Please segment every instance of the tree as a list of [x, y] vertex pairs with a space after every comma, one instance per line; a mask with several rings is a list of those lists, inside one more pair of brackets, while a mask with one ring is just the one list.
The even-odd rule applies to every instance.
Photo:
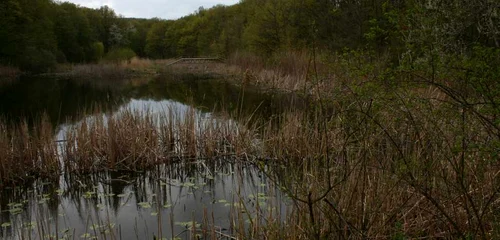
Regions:
[[155, 22], [149, 30], [147, 34], [145, 49], [145, 53], [150, 57], [158, 59], [159, 58], [167, 58], [170, 54], [169, 55], [166, 39], [166, 33], [169, 25], [167, 21], [162, 21], [158, 20], [160, 21]]
[[23, 40], [22, 32], [19, 31], [28, 20], [24, 14], [20, 5], [18, 1], [12, 0], [6, 0], [0, 2], [0, 22], [2, 26], [0, 29], [0, 62], [4, 64], [14, 64], [14, 60], [21, 50], [22, 45], [20, 44]]

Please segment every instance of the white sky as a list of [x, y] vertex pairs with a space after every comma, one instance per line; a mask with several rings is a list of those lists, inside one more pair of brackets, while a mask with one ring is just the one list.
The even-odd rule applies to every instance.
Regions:
[[111, 8], [118, 14], [124, 15], [125, 17], [146, 18], [151, 18], [156, 17], [164, 19], [176, 19], [194, 12], [201, 6], [205, 8], [209, 8], [218, 4], [229, 5], [235, 4], [239, 2], [239, 0], [59, 0], [62, 2], [71, 2], [83, 6], [91, 8], [98, 8], [102, 6], [107, 5]]

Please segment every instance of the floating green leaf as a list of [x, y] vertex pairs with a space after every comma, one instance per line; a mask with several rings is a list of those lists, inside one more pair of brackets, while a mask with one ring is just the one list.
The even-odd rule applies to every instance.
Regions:
[[[193, 222], [191, 221], [187, 221], [189, 222], [175, 222], [175, 225], [182, 226], [186, 228], [191, 229], [193, 228]], [[202, 225], [200, 224], [195, 222], [194, 224], [194, 228], [198, 228]]]
[[80, 236], [82, 238], [89, 238], [92, 236], [88, 233], [86, 233]]
[[22, 212], [24, 210], [20, 208], [13, 208], [9, 210], [8, 210], [12, 215], [16, 215]]
[[86, 192], [83, 197], [88, 199], [89, 198], [90, 198], [97, 193], [93, 192], [89, 192], [91, 191], [87, 192]]
[[27, 222], [23, 224], [23, 226], [24, 228], [29, 230], [33, 229], [36, 225], [36, 222], [32, 221], [33, 222]]
[[187, 183], [183, 183], [182, 186], [187, 187], [193, 187], [196, 185], [194, 183], [190, 182], [185, 182]]
[[3, 223], [0, 225], [2, 228], [6, 228], [11, 226], [11, 223], [10, 222], [7, 222]]
[[146, 202], [142, 202], [138, 203], [139, 207], [140, 205], [141, 207], [146, 209], [151, 208], [151, 207], [150, 203]]
[[121, 194], [117, 195], [119, 198], [123, 198], [128, 196], [130, 194], [126, 193]]
[[90, 226], [90, 230], [94, 230], [94, 231], [99, 229], [100, 227], [100, 225], [96, 224], [94, 224]]

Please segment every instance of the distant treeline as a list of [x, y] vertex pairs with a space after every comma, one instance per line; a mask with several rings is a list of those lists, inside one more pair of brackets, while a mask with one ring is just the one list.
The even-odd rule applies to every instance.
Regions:
[[368, 49], [379, 54], [388, 53], [398, 60], [403, 55], [411, 52], [413, 58], [429, 53], [467, 51], [476, 46], [498, 48], [500, 43], [499, 4], [495, 1], [472, 1], [462, 0], [440, 1], [398, 0], [362, 0], [356, 1], [336, 0], [243, 0], [232, 6], [219, 5], [209, 9], [201, 8], [194, 13], [177, 20], [143, 19], [130, 19], [119, 16], [110, 8], [91, 9], [68, 3], [62, 3], [51, 0], [1, 0], [0, 8], [0, 63], [19, 67], [28, 71], [46, 71], [58, 63], [70, 62], [75, 63], [96, 62], [104, 58], [110, 60], [127, 58], [134, 56], [153, 58], [166, 58], [182, 56], [226, 56], [237, 51], [246, 52], [266, 57], [282, 52], [298, 50], [317, 50], [321, 52], [334, 52], [346, 49]]
[[146, 43], [146, 36], [151, 25], [160, 20], [126, 19], [117, 15], [113, 10], [108, 7], [97, 9], [84, 8], [70, 3], [62, 3], [49, 0], [1, 0], [0, 5], [0, 64], [16, 66], [26, 71], [37, 72], [46, 71], [54, 67], [56, 63], [78, 63], [97, 62], [103, 58], [126, 58], [134, 55], [145, 56], [144, 47]]

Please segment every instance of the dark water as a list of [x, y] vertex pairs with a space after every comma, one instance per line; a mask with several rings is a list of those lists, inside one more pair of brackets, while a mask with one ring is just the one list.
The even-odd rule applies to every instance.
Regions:
[[[167, 239], [214, 238], [220, 238], [260, 226], [265, 222], [283, 222], [289, 207], [285, 197], [274, 184], [258, 168], [235, 159], [198, 160], [158, 166], [156, 170], [140, 173], [104, 172], [89, 176], [62, 177], [59, 183], [46, 183], [42, 179], [31, 186], [5, 189], [0, 192], [0, 239], [151, 239], [155, 237]], [[263, 94], [251, 89], [242, 89], [215, 79], [201, 79], [191, 76], [161, 76], [149, 81], [132, 84], [119, 82], [111, 83], [97, 83], [88, 81], [42, 77], [22, 79], [0, 89], [0, 117], [7, 121], [31, 120], [43, 115], [47, 115], [54, 126], [54, 140], [61, 139], [65, 131], [80, 121], [93, 117], [89, 113], [116, 114], [127, 109], [160, 112], [172, 109], [182, 112], [192, 106], [196, 108], [198, 117], [226, 112], [233, 116], [247, 118], [251, 116], [255, 121], [270, 121], [291, 108], [305, 108], [306, 104], [296, 96], [281, 94]]]
[[203, 112], [218, 112], [223, 111], [236, 116], [246, 117], [251, 116], [255, 119], [268, 120], [291, 108], [302, 109], [308, 107], [300, 97], [291, 94], [269, 93], [262, 93], [254, 89], [247, 88], [243, 89], [226, 82], [215, 79], [198, 79], [194, 76], [160, 76], [143, 83], [133, 84], [118, 82], [103, 83], [89, 81], [43, 77], [26, 77], [14, 83], [0, 88], [0, 117], [6, 118], [10, 120], [29, 119], [36, 118], [44, 114], [48, 116], [51, 121], [55, 126], [65, 123], [82, 119], [86, 113], [94, 113], [98, 111], [111, 113], [116, 111], [120, 108], [126, 107], [131, 101], [147, 101], [146, 105], [150, 102], [170, 101], [193, 106]]
[[[3, 239], [32, 237], [36, 239], [90, 239], [96, 237], [100, 239], [108, 238], [127, 239], [151, 239], [155, 236], [170, 239], [189, 239], [197, 234], [202, 238], [205, 230], [206, 237], [213, 232], [220, 238], [221, 234], [231, 235], [249, 228], [251, 221], [262, 223], [269, 220], [280, 222], [284, 220], [288, 206], [287, 200], [275, 185], [254, 167], [229, 159], [221, 159], [214, 162], [177, 163], [160, 167], [155, 171], [140, 174], [104, 173], [87, 177], [86, 180], [76, 180], [69, 183], [64, 181], [58, 186], [41, 183], [32, 188], [12, 190], [9, 195], [13, 198], [2, 197], [2, 210], [1, 218], [4, 225], [0, 232]], [[192, 226], [196, 226], [194, 232]]]

